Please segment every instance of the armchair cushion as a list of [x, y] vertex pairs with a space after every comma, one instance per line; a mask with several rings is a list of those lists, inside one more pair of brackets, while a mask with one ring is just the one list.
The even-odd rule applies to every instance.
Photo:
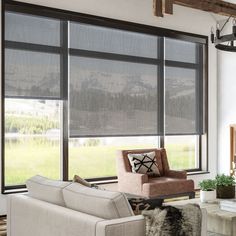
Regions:
[[135, 173], [145, 174], [153, 176], [160, 176], [160, 174], [156, 161], [155, 152], [150, 152], [148, 153], [129, 153], [128, 156], [129, 161], [132, 167], [132, 172]]
[[187, 172], [183, 170], [183, 171], [172, 170], [168, 170], [167, 172], [166, 170], [166, 177], [168, 177], [180, 179], [187, 179]]
[[194, 184], [193, 180], [181, 179], [165, 177], [160, 177], [158, 178], [149, 178], [149, 182], [144, 184], [143, 185], [143, 195], [150, 198], [152, 197], [159, 196], [164, 196], [176, 194], [185, 193], [194, 191]]

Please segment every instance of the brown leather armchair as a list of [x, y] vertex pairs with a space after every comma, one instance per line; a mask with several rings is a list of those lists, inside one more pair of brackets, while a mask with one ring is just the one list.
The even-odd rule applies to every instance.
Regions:
[[[148, 198], [167, 198], [188, 195], [190, 199], [195, 197], [194, 186], [193, 180], [187, 180], [187, 176], [186, 171], [182, 171], [170, 170], [165, 149], [139, 149], [137, 150], [123, 150], [118, 152], [117, 163], [118, 187], [120, 191]], [[152, 152], [153, 150], [156, 154], [156, 160], [161, 176], [159, 177], [150, 177], [146, 174], [133, 173], [128, 158], [128, 153], [143, 153]]]

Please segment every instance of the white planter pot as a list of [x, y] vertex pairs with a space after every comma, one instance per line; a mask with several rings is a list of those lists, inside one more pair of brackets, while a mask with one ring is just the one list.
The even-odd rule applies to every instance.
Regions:
[[208, 191], [206, 191], [200, 190], [200, 198], [201, 202], [208, 202], [215, 201], [216, 199], [216, 190]]

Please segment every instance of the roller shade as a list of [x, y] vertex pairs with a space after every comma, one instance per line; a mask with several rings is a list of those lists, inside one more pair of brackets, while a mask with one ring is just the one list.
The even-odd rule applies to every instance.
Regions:
[[165, 88], [165, 134], [194, 134], [198, 132], [197, 128], [196, 111], [197, 104], [196, 97], [196, 71], [191, 69], [187, 69], [172, 67], [166, 67]]
[[157, 66], [133, 63], [78, 57], [70, 57], [70, 106], [70, 137], [89, 136], [96, 136], [123, 135], [127, 136], [132, 135], [157, 135], [158, 132], [157, 127], [158, 120], [157, 115], [158, 102], [157, 95]]
[[202, 45], [196, 43], [167, 38], [165, 40], [165, 57], [166, 61], [165, 72], [165, 135], [194, 135], [203, 134], [203, 97], [202, 93], [203, 89], [202, 84], [203, 79], [202, 64], [202, 59], [200, 55], [202, 54]]
[[70, 137], [103, 136], [111, 136], [156, 135], [159, 133], [158, 128], [158, 116], [157, 112], [158, 108], [157, 84], [158, 66], [158, 37], [150, 35], [122, 30], [84, 24], [80, 24], [72, 22], [70, 25], [70, 40], [71, 54], [70, 58], [69, 101], [69, 123]]
[[5, 43], [6, 47], [5, 54], [5, 96], [13, 98], [60, 98], [61, 77], [60, 42], [60, 21], [44, 17], [40, 17], [16, 13], [6, 12], [5, 17], [6, 30], [5, 31]]

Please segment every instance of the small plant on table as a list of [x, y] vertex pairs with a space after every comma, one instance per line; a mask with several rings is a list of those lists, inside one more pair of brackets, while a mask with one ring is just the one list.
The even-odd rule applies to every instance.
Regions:
[[214, 201], [216, 198], [216, 180], [209, 179], [205, 179], [207, 180], [204, 180], [199, 183], [200, 189], [200, 198], [201, 202], [207, 202]]
[[217, 198], [235, 198], [235, 180], [233, 176], [225, 175], [226, 174], [216, 175], [216, 182]]

